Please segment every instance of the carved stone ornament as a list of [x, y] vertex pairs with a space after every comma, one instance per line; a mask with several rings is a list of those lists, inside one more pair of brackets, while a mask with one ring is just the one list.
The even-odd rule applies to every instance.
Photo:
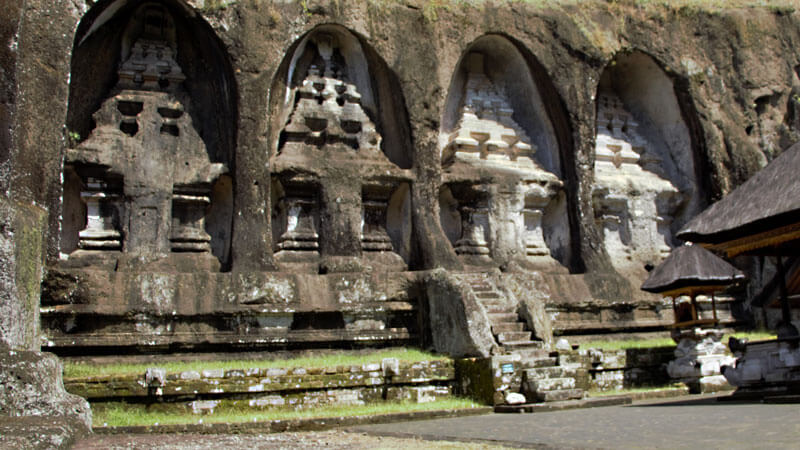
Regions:
[[606, 92], [598, 96], [597, 133], [595, 151], [595, 185], [593, 191], [593, 199], [596, 221], [603, 231], [606, 248], [616, 268], [624, 270], [631, 268], [639, 270], [646, 264], [656, 264], [671, 251], [671, 239], [670, 224], [682, 197], [677, 188], [669, 181], [647, 169], [659, 165], [661, 158], [648, 144], [647, 140], [638, 133], [638, 124], [624, 106], [621, 100], [612, 93]]
[[168, 41], [174, 26], [171, 18], [162, 6], [148, 4], [140, 10], [145, 25], [141, 35], [134, 41], [118, 71], [119, 79], [113, 93], [93, 116], [97, 125], [88, 138], [74, 149], [67, 151], [66, 164], [71, 165], [85, 182], [81, 195], [87, 206], [87, 227], [80, 232], [80, 248], [95, 250], [122, 250], [127, 253], [157, 256], [173, 251], [209, 253], [211, 238], [205, 230], [205, 216], [211, 200], [211, 186], [227, 169], [223, 164], [211, 162], [205, 145], [188, 114], [192, 104], [182, 85], [185, 77], [175, 58], [175, 42]]

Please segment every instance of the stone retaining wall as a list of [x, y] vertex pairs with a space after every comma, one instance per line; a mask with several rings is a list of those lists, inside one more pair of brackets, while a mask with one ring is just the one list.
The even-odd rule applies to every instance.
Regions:
[[401, 363], [394, 359], [386, 359], [382, 362], [355, 366], [280, 368], [258, 368], [227, 370], [222, 369], [168, 373], [164, 369], [152, 368], [139, 375], [113, 375], [65, 379], [65, 386], [69, 392], [83, 396], [96, 404], [118, 401], [149, 404], [151, 409], [164, 410], [181, 410], [197, 413], [213, 413], [216, 409], [229, 407], [263, 409], [284, 407], [299, 409], [325, 405], [360, 405], [388, 400], [401, 400], [423, 403], [451, 395], [455, 377], [454, 363], [446, 360], [411, 363]]
[[666, 364], [674, 358], [674, 345], [661, 347], [615, 350], [585, 349], [568, 352], [559, 352], [559, 358], [562, 365], [573, 371], [577, 386], [586, 390], [605, 391], [654, 386], [662, 386], [670, 383], [670, 379], [666, 371]]
[[671, 383], [670, 378], [666, 371], [666, 366], [674, 357], [674, 345], [649, 348], [614, 350], [586, 349], [552, 352], [548, 358], [524, 362], [516, 355], [503, 355], [486, 358], [467, 358], [456, 361], [457, 394], [468, 396], [482, 403], [490, 405], [500, 405], [504, 403], [504, 392], [519, 392], [523, 382], [523, 372], [528, 368], [555, 366], [563, 370], [563, 376], [575, 378], [575, 388], [587, 391], [606, 391], [663, 386]]

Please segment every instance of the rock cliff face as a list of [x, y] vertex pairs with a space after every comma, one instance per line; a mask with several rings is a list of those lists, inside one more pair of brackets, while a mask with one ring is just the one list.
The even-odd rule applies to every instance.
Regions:
[[[698, 211], [733, 188], [800, 137], [800, 13], [789, 6], [751, 7], [744, 0], [729, 8], [609, 2], [246, 1], [17, 0], [1, 14], [0, 188], [17, 202], [38, 205], [47, 211], [45, 327], [53, 345], [145, 345], [303, 342], [404, 342], [432, 331], [415, 317], [436, 289], [424, 289], [425, 278], [403, 272], [436, 269], [477, 272], [499, 269], [540, 292], [557, 330], [651, 328], [667, 323], [658, 300], [638, 291], [638, 285], [675, 242], [672, 234]], [[300, 286], [283, 297], [258, 294], [282, 286]], [[503, 292], [502, 274], [491, 288]]]
[[[471, 46], [490, 34], [506, 40], [499, 44], [478, 46], [476, 50], [492, 59], [508, 53], [505, 42], [517, 49], [536, 87], [543, 111], [514, 111], [518, 123], [545, 116], [552, 124], [547, 132], [530, 125], [539, 148], [536, 155], [555, 152], [559, 157], [573, 242], [569, 264], [572, 271], [603, 270], [609, 266], [591, 196], [595, 183], [594, 169], [597, 102], [602, 77], [628, 55], [643, 53], [664, 73], [630, 70], [638, 79], [628, 80], [623, 73], [613, 82], [646, 85], [664, 75], [669, 82], [660, 96], [673, 95], [691, 147], [681, 156], [694, 161], [699, 205], [720, 197], [797, 139], [798, 115], [798, 14], [790, 7], [758, 8], [745, 5], [724, 9], [653, 5], [639, 6], [634, 2], [557, 3], [553, 5], [438, 2], [309, 2], [302, 4], [260, 1], [176, 1], [166, 3], [178, 18], [177, 29], [207, 39], [221, 56], [207, 57], [198, 50], [178, 48], [178, 62], [202, 67], [186, 67], [188, 90], [200, 89], [198, 70], [226, 87], [210, 93], [236, 108], [203, 106], [195, 119], [208, 133], [212, 120], [223, 121], [227, 136], [202, 136], [211, 154], [234, 153], [236, 183], [236, 192], [232, 265], [242, 267], [268, 267], [272, 256], [270, 210], [256, 206], [269, 204], [270, 172], [263, 169], [269, 157], [277, 153], [279, 137], [287, 119], [279, 113], [286, 96], [288, 67], [300, 37], [324, 24], [337, 24], [351, 32], [365, 52], [361, 63], [369, 67], [369, 76], [392, 89], [374, 93], [370, 113], [384, 136], [382, 146], [417, 175], [411, 190], [416, 249], [413, 269], [457, 264], [453, 252], [443, 235], [436, 210], [443, 175], [441, 129], [449, 114], [447, 98], [461, 61]], [[9, 36], [4, 58], [19, 56], [19, 70], [4, 75], [16, 85], [5, 102], [18, 110], [20, 123], [37, 125], [16, 128], [16, 143], [3, 161], [16, 163], [14, 191], [51, 209], [50, 258], [59, 252], [60, 162], [63, 152], [58, 125], [51, 127], [41, 119], [59, 121], [67, 107], [65, 91], [71, 90], [67, 129], [82, 141], [92, 132], [92, 116], [115, 83], [123, 32], [108, 25], [127, 23], [135, 8], [126, 2], [101, 2], [90, 8], [88, 2], [25, 2], [22, 32]], [[59, 16], [56, 27], [43, 27], [47, 17]], [[31, 136], [51, 136], [52, 142], [33, 142]], [[39, 190], [39, 181], [54, 187]], [[516, 93], [508, 83], [501, 88]]]

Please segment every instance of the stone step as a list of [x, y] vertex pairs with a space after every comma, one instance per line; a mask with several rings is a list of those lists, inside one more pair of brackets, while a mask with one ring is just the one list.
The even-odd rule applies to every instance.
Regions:
[[489, 299], [496, 299], [501, 300], [502, 298], [499, 294], [499, 293], [492, 291], [479, 291], [473, 290], [473, 291], [478, 299], [484, 300]]
[[584, 396], [584, 391], [581, 389], [565, 389], [563, 390], [559, 390], [545, 391], [536, 395], [538, 401], [547, 402], [561, 401], [582, 399]]
[[515, 313], [490, 313], [488, 314], [490, 322], [494, 325], [500, 323], [509, 322], [513, 323], [518, 322], [518, 315]]
[[498, 341], [502, 344], [506, 342], [531, 341], [531, 331], [506, 331], [498, 333], [496, 337]]
[[520, 354], [534, 355], [538, 352], [544, 356], [535, 357], [527, 356], [523, 356], [520, 365], [523, 369], [540, 368], [556, 366], [558, 362], [557, 358], [547, 356], [548, 352], [546, 350], [535, 348], [528, 349], [520, 349], [515, 351], [515, 353]]
[[490, 304], [484, 304], [484, 307], [489, 314], [512, 314], [516, 315], [512, 309], [505, 305], [492, 303]]
[[524, 369], [523, 374], [523, 381], [532, 380], [536, 380], [556, 378], [561, 378], [567, 376], [567, 370], [560, 366], [549, 366], [545, 367], [540, 367]]
[[522, 387], [523, 394], [527, 397], [529, 393], [536, 393], [540, 394], [547, 391], [554, 391], [575, 389], [576, 385], [575, 379], [570, 377], [562, 377], [558, 378], [528, 379], [523, 382]]
[[542, 344], [540, 341], [521, 340], [519, 341], [510, 341], [502, 342], [502, 346], [508, 351], [515, 351], [519, 349], [536, 348], [541, 348]]
[[524, 322], [503, 322], [492, 326], [492, 331], [494, 335], [504, 332], [525, 331], [526, 325]]

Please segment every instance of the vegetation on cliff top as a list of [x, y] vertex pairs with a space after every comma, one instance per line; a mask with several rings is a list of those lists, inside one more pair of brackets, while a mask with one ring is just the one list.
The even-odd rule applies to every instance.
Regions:
[[[538, 8], [556, 8], [566, 6], [579, 6], [583, 8], [588, 3], [611, 8], [616, 7], [630, 7], [647, 10], [662, 9], [678, 10], [684, 12], [689, 12], [693, 11], [715, 13], [726, 9], [743, 8], [765, 8], [782, 13], [792, 13], [798, 5], [797, 0], [509, 0], [508, 3], [522, 3], [531, 5]], [[425, 18], [431, 21], [437, 20], [440, 11], [448, 11], [467, 6], [478, 7], [488, 4], [506, 3], [489, 0], [433, 0], [425, 1], [393, 0], [408, 5], [419, 4]], [[373, 3], [386, 3], [386, 0], [369, 0]], [[308, 2], [303, 0], [304, 5]]]

